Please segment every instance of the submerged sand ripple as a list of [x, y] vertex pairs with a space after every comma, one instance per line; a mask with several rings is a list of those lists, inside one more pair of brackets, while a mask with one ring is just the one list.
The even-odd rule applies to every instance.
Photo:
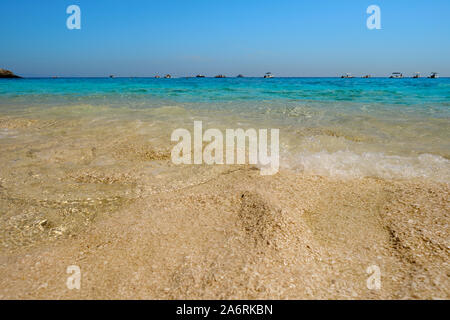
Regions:
[[[398, 181], [373, 178], [349, 179], [344, 180], [310, 175], [284, 170], [274, 176], [262, 176], [250, 166], [174, 166], [169, 160], [170, 150], [159, 140], [164, 135], [159, 131], [140, 132], [141, 125], [135, 121], [115, 123], [115, 127], [87, 121], [2, 119], [5, 128], [14, 128], [16, 134], [2, 138], [2, 168], [0, 175], [0, 298], [26, 298], [87, 299], [92, 298], [245, 299], [360, 298], [365, 299], [388, 298], [450, 298], [449, 237], [449, 184], [419, 179]], [[81, 290], [68, 290], [65, 284], [69, 265], [79, 265], [82, 273]], [[366, 285], [368, 275], [365, 270], [373, 264], [381, 267], [381, 290], [369, 290]]]

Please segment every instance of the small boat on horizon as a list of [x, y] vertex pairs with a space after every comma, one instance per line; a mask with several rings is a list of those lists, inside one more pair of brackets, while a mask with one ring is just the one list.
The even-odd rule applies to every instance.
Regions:
[[171, 75], [170, 74], [166, 74], [164, 77], [164, 78], [169, 79], [171, 78]]
[[371, 78], [371, 75], [366, 75], [361, 78]]
[[109, 78], [114, 78], [114, 75], [110, 75]]
[[241, 74], [237, 75], [237, 78], [241, 78], [245, 77]]
[[205, 78], [205, 75], [199, 74], [195, 76], [197, 77], [195, 78]]
[[216, 74], [215, 78], [226, 78], [226, 76], [221, 74], [217, 75]]
[[271, 72], [267, 72], [264, 76], [263, 78], [273, 78], [274, 76]]
[[393, 72], [389, 78], [397, 79], [402, 78], [403, 78], [403, 74], [399, 72]]
[[155, 78], [160, 78], [160, 76], [159, 75], [155, 75]]
[[420, 78], [420, 73], [418, 72], [416, 72], [413, 76], [412, 78], [416, 78], [414, 79]]
[[341, 76], [341, 78], [353, 78], [355, 77], [350, 74], [351, 73], [346, 73], [346, 74]]
[[438, 73], [436, 72], [432, 72], [430, 76], [427, 78], [431, 78], [434, 79], [439, 78]]

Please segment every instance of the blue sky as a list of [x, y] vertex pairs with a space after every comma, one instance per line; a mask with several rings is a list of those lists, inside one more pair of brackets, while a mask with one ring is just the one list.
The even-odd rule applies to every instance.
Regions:
[[[105, 76], [112, 74], [119, 76], [150, 76], [169, 73], [180, 76], [202, 73], [207, 75], [224, 74], [232, 76], [240, 73], [250, 76], [260, 76], [269, 70], [277, 76], [337, 76], [347, 72], [357, 75], [368, 74], [383, 76], [397, 70], [409, 75], [417, 71], [425, 75], [437, 70], [442, 76], [450, 76], [450, 0], [345, 0], [340, 1], [332, 0], [271, 0], [127, 0], [1, 0], [0, 7], [1, 16], [0, 23], [0, 66], [25, 76]], [[381, 7], [381, 30], [368, 30], [366, 26], [367, 8], [371, 3]], [[81, 30], [68, 30], [66, 9], [71, 3], [81, 7]]]

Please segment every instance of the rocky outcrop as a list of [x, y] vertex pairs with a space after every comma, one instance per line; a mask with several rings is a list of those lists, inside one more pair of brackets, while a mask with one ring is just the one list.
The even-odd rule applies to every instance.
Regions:
[[0, 67], [0, 78], [21, 78], [21, 77], [16, 75], [12, 72], [8, 70], [4, 69], [1, 69]]

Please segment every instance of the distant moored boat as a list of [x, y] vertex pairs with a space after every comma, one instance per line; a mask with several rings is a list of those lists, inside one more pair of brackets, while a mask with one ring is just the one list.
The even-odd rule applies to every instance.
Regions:
[[371, 78], [371, 75], [366, 75], [361, 78]]
[[226, 76], [221, 74], [220, 75], [216, 75], [215, 78], [225, 78]]
[[355, 77], [350, 74], [351, 73], [346, 73], [346, 74], [341, 76], [341, 78], [353, 78]]
[[170, 74], [166, 74], [164, 78], [168, 79], [172, 77], [171, 76]]
[[403, 78], [403, 74], [399, 72], [393, 72], [391, 76], [389, 77], [392, 78], [396, 78], [394, 79]]
[[241, 78], [245, 77], [241, 74], [237, 75], [237, 78]]
[[430, 76], [429, 77], [429, 78], [433, 78], [434, 79], [439, 77], [437, 72], [432, 72]]
[[416, 72], [413, 76], [412, 78], [420, 78], [420, 73], [418, 72]]
[[264, 76], [264, 78], [273, 78], [274, 76], [271, 72], [267, 72]]
[[205, 78], [205, 75], [199, 74], [195, 76], [198, 78]]

